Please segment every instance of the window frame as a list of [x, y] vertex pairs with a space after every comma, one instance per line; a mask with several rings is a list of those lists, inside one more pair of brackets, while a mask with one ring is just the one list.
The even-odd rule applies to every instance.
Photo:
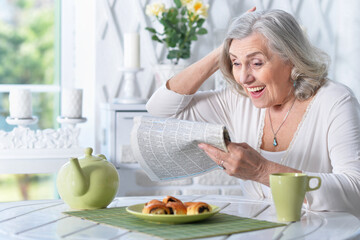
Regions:
[[[54, 24], [54, 49], [55, 53], [54, 62], [54, 84], [0, 84], [0, 93], [9, 93], [11, 89], [28, 89], [32, 92], [39, 93], [58, 93], [60, 97], [61, 88], [70, 88], [74, 87], [74, 56], [75, 40], [73, 22], [74, 24], [74, 8], [75, 6], [73, 1], [54, 0], [54, 15], [55, 19]], [[57, 101], [58, 105], [54, 106], [54, 112], [60, 113], [60, 101]]]

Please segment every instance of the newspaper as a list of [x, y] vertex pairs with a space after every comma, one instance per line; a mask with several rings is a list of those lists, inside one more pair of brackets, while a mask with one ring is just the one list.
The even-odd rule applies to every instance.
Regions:
[[207, 143], [227, 152], [225, 140], [231, 141], [225, 126], [201, 122], [196, 122], [167, 118], [157, 118], [140, 116], [134, 118], [134, 124], [131, 135], [131, 145], [134, 156], [151, 180], [156, 181], [167, 181], [190, 177], [198, 176], [219, 168], [217, 164], [201, 149], [198, 146], [199, 143]]

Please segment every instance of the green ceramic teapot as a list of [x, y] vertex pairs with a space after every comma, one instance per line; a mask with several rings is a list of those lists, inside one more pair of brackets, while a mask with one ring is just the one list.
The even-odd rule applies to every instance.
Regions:
[[91, 148], [85, 148], [85, 158], [70, 158], [70, 161], [62, 166], [58, 173], [57, 180], [57, 188], [60, 196], [63, 200], [66, 203], [73, 209], [77, 209], [81, 210], [88, 209], [98, 209], [107, 207], [115, 197], [119, 186], [119, 177], [116, 168], [107, 160], [105, 156], [100, 154], [96, 156], [92, 155], [93, 149]]

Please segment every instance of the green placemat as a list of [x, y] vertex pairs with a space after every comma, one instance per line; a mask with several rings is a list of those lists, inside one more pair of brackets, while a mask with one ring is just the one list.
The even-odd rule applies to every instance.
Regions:
[[203, 221], [183, 224], [165, 224], [149, 222], [138, 218], [125, 211], [127, 207], [119, 207], [117, 208], [113, 208], [94, 210], [76, 211], [64, 212], [65, 214], [104, 224], [127, 229], [132, 231], [144, 233], [166, 239], [187, 239], [207, 237], [252, 231], [283, 226], [286, 225], [277, 223], [259, 220], [239, 217], [227, 214], [219, 213], [210, 218]]

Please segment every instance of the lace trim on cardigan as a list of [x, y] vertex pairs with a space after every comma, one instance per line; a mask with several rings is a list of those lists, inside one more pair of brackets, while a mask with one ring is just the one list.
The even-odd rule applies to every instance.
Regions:
[[[296, 139], [298, 135], [298, 133], [302, 126], [304, 121], [306, 118], [310, 110], [313, 103], [317, 97], [318, 94], [316, 94], [311, 101], [307, 107], [305, 112], [300, 123], [299, 124], [295, 133], [289, 145], [289, 147], [285, 150], [285, 154], [284, 154], [279, 163], [283, 165], [285, 165], [284, 163], [288, 156], [290, 149], [292, 148], [293, 144]], [[261, 111], [261, 115], [260, 119], [261, 125], [259, 126], [258, 141], [256, 149], [260, 154], [261, 143], [262, 144], [263, 131], [265, 123], [265, 117], [266, 109], [265, 109]], [[259, 192], [262, 193], [262, 198], [264, 199], [265, 197], [265, 193], [264, 195], [263, 189], [260, 183], [254, 181], [254, 185], [256, 185]]]
[[258, 134], [258, 140], [256, 148], [256, 151], [260, 153], [261, 150], [260, 149], [262, 142], [263, 132], [265, 121], [265, 117], [266, 109], [262, 109], [261, 112], [260, 120], [260, 124]]
[[289, 152], [293, 145], [298, 135], [298, 133], [301, 128], [303, 124], [303, 123], [307, 117], [308, 113], [310, 110], [313, 104], [313, 103], [317, 97], [318, 94], [316, 94], [311, 101], [307, 107], [305, 112], [300, 123], [299, 124], [295, 133], [283, 157], [281, 158], [280, 163], [284, 165], [285, 161], [287, 158], [289, 154]]
[[[261, 148], [263, 133], [264, 126], [265, 122], [265, 117], [266, 109], [262, 109], [261, 112], [260, 120], [260, 124], [258, 134], [258, 141], [256, 149], [256, 151], [260, 153], [261, 152], [260, 148]], [[261, 183], [256, 182], [254, 181], [253, 183], [256, 188], [258, 193], [261, 194], [262, 199], [265, 199], [265, 195], [262, 188]]]

